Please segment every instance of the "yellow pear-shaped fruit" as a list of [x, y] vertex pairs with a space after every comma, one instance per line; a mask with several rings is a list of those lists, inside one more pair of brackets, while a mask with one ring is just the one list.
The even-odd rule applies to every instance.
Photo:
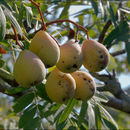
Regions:
[[79, 100], [89, 100], [94, 94], [96, 90], [96, 85], [91, 75], [86, 72], [82, 71], [77, 71], [75, 72], [74, 72], [71, 74], [74, 79], [75, 79], [76, 83], [76, 90], [75, 95], [74, 97]]
[[54, 66], [58, 61], [60, 56], [60, 51], [59, 47], [54, 39], [45, 31], [40, 30], [40, 31], [36, 33], [36, 34], [33, 38], [30, 45], [30, 50], [40, 57], [40, 58], [43, 62], [47, 68], [50, 67]]
[[84, 67], [90, 71], [91, 72], [98, 72], [104, 69], [106, 69], [104, 68], [108, 65], [109, 59], [109, 53], [105, 46], [102, 44], [94, 40], [85, 40], [82, 47], [83, 56], [84, 60], [83, 58], [83, 63]]
[[47, 81], [45, 86], [48, 97], [53, 101], [57, 103], [61, 103], [60, 104], [64, 103], [70, 99], [74, 97], [76, 86], [75, 80], [74, 80], [70, 74], [67, 74], [60, 71], [56, 68], [50, 73], [50, 75], [48, 77]]
[[81, 67], [83, 61], [83, 57], [82, 53], [81, 48], [78, 43], [72, 42], [74, 41], [71, 41], [67, 42], [68, 43], [62, 45], [60, 48], [60, 58], [57, 64], [56, 65], [59, 70], [66, 73], [71, 73], [77, 70]]
[[15, 79], [19, 84], [20, 85], [24, 87], [30, 87], [31, 85], [35, 85], [41, 82], [43, 82], [41, 81], [45, 78], [46, 72], [46, 71], [45, 67], [43, 63], [40, 59], [40, 58], [30, 51], [28, 50], [23, 50], [25, 51], [21, 51], [18, 57], [14, 66], [14, 77]]

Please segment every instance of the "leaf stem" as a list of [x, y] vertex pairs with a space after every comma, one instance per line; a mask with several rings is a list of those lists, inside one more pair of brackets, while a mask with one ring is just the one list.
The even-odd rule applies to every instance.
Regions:
[[46, 25], [44, 21], [42, 13], [40, 7], [37, 3], [32, 0], [28, 0], [37, 7], [41, 18], [42, 22], [43, 25], [42, 30], [46, 31], [47, 29], [46, 30]]

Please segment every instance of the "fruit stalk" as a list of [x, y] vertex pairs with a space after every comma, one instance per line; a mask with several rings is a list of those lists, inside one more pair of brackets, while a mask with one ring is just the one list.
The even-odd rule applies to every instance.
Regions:
[[46, 22], [46, 26], [48, 26], [52, 24], [56, 23], [69, 22], [73, 24], [79, 28], [80, 28], [85, 31], [87, 35], [87, 39], [89, 40], [89, 37], [88, 30], [84, 27], [83, 26], [76, 23], [75, 22], [68, 19], [63, 19], [61, 20], [57, 20], [47, 23]]
[[23, 50], [24, 50], [20, 43], [18, 41], [18, 35], [17, 35], [15, 27], [12, 25], [11, 25], [15, 35], [16, 44], [20, 46], [19, 47]]
[[28, 0], [37, 7], [42, 21], [43, 26], [42, 30], [46, 31], [47, 29], [46, 30], [46, 25], [44, 21], [42, 13], [40, 7], [37, 3], [32, 0]]

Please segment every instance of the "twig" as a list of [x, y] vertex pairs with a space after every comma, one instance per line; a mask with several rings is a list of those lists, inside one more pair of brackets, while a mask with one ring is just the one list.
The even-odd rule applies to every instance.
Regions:
[[126, 53], [126, 49], [125, 49], [111, 53], [112, 56], [116, 56]]
[[43, 25], [42, 30], [46, 31], [47, 29], [46, 30], [46, 25], [44, 21], [42, 13], [40, 7], [37, 3], [32, 0], [28, 0], [35, 5], [37, 7], [40, 14], [40, 15], [42, 22]]
[[89, 36], [88, 31], [86, 28], [79, 24], [78, 24], [71, 20], [67, 19], [63, 19], [61, 20], [57, 20], [47, 23], [46, 22], [46, 26], [48, 26], [52, 24], [57, 23], [68, 22], [73, 24], [79, 28], [80, 28], [85, 31], [87, 35], [87, 39], [89, 40]]
[[108, 29], [111, 25], [112, 24], [111, 20], [108, 20], [103, 29], [101, 33], [100, 34], [98, 41], [98, 42], [102, 43], [103, 40]]
[[18, 36], [16, 32], [16, 30], [13, 25], [11, 25], [15, 35], [16, 44], [20, 46], [19, 47], [23, 50], [23, 48], [19, 42], [18, 41]]

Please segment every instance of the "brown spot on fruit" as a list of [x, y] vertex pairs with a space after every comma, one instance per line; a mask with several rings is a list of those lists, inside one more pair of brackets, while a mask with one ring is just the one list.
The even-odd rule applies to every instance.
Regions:
[[79, 67], [75, 64], [71, 67], [75, 68]]
[[[60, 53], [61, 51], [60, 56], [60, 58], [57, 64], [56, 65], [57, 68], [61, 71], [65, 73], [71, 73], [79, 69], [81, 66], [83, 62], [83, 56], [80, 45], [77, 43], [70, 41], [66, 43], [61, 46], [60, 47]], [[64, 60], [64, 65], [63, 63]]]
[[85, 78], [83, 78], [83, 80], [88, 80]]
[[54, 102], [62, 104], [63, 103], [64, 103], [70, 99], [74, 97], [75, 89], [76, 89], [76, 85], [75, 81], [71, 75], [66, 73], [64, 73], [57, 69], [57, 67], [52, 71], [51, 72], [49, 76], [48, 75], [47, 81], [45, 87], [48, 97]]
[[[94, 40], [85, 40], [82, 47], [82, 51], [84, 59], [83, 58], [83, 63], [84, 67], [90, 71], [91, 72], [98, 72], [104, 69], [106, 69], [104, 68], [108, 65], [109, 59], [109, 53], [105, 46], [102, 44]], [[101, 66], [103, 67], [100, 67]]]
[[66, 100], [65, 96], [62, 100], [64, 103]]
[[[86, 72], [82, 71], [78, 71], [71, 73], [71, 74], [74, 79], [75, 79], [76, 83], [76, 88], [75, 97], [78, 101], [78, 99], [81, 100], [89, 100], [93, 95], [95, 91], [96, 87], [96, 85], [92, 76]], [[90, 87], [91, 85], [91, 89]]]

